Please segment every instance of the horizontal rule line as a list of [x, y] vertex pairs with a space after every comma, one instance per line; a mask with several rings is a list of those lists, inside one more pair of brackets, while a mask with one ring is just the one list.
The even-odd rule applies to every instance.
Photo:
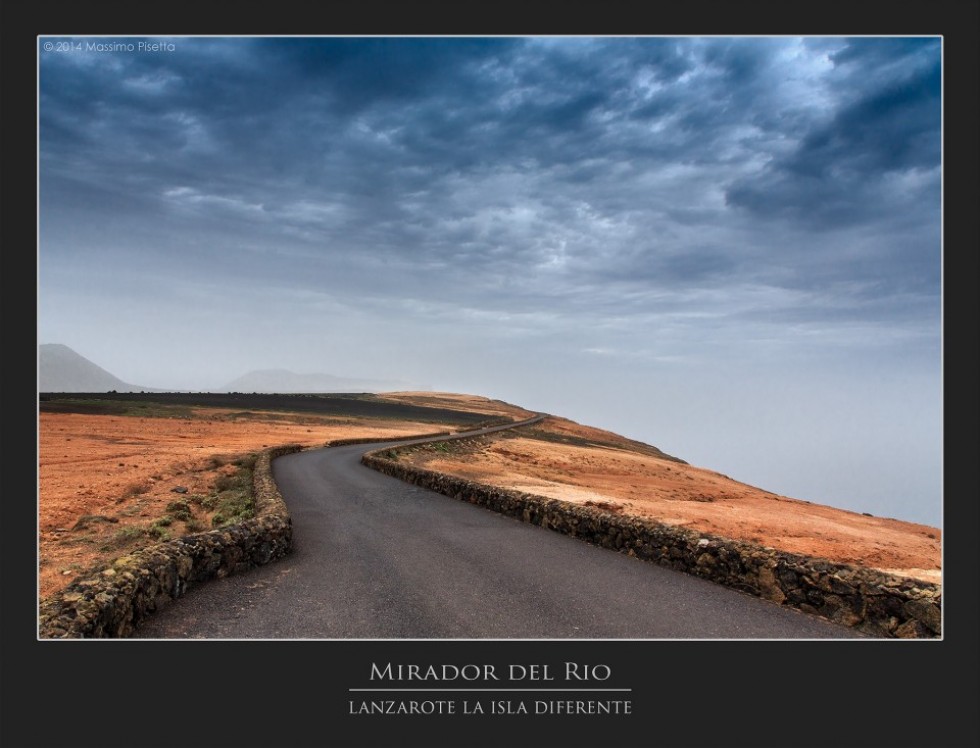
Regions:
[[577, 693], [610, 692], [632, 692], [631, 688], [612, 688], [570, 689], [550, 689], [544, 688], [540, 689], [500, 688], [487, 689], [467, 688], [350, 688], [348, 692], [458, 692], [469, 693], [492, 692], [548, 692]]

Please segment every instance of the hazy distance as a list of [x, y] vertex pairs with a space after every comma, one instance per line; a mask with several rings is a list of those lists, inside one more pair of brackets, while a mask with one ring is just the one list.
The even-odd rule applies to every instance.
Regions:
[[162, 53], [44, 52], [39, 41], [40, 140], [39, 342], [64, 344], [125, 382], [170, 389], [218, 389], [251, 371], [280, 369], [481, 394], [607, 428], [770, 491], [861, 511], [940, 525], [942, 512], [941, 263], [941, 39], [935, 37], [291, 38], [173, 38]]

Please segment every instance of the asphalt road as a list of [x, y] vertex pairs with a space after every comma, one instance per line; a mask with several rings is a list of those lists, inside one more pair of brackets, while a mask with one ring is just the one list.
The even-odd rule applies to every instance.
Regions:
[[361, 454], [391, 442], [306, 451], [281, 457], [273, 462], [273, 473], [294, 519], [294, 552], [284, 559], [250, 572], [201, 585], [146, 620], [135, 638], [282, 639], [728, 639], [849, 638], [859, 636], [853, 630], [681, 573], [595, 546], [386, 476], [360, 464]]

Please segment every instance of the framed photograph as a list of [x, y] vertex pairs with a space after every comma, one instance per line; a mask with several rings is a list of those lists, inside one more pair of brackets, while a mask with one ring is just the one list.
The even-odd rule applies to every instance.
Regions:
[[[16, 459], [37, 471], [6, 469], [4, 500], [3, 744], [30, 746], [558, 746], [971, 745], [978, 736], [970, 693], [943, 680], [950, 667], [976, 666], [975, 572], [964, 530], [975, 525], [976, 473], [976, 263], [977, 121], [976, 8], [938, 2], [932, 19], [902, 5], [867, 3], [815, 24], [764, 3], [686, 8], [674, 17], [641, 16], [614, 6], [607, 17], [500, 19], [483, 25], [454, 14], [420, 22], [408, 9], [365, 5], [324, 23], [221, 7], [163, 17], [40, 5], [4, 10], [4, 247], [36, 247], [36, 265], [4, 256], [5, 335], [32, 365], [4, 389], [4, 412], [36, 431]], [[929, 720], [891, 721], [900, 676]], [[48, 725], [28, 724], [24, 695], [58, 702]], [[828, 705], [857, 694], [863, 717], [840, 720]], [[14, 304], [37, 313], [34, 334], [11, 313]], [[92, 732], [94, 712], [105, 712], [114, 728]]]

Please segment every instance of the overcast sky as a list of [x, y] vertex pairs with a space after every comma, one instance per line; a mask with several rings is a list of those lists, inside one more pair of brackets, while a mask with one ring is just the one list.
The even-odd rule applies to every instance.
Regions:
[[437, 389], [485, 394], [641, 439], [691, 462], [785, 495], [939, 526], [941, 522], [941, 41], [937, 38], [173, 38], [157, 52], [113, 48], [148, 39], [40, 39], [40, 153], [39, 342], [65, 344], [129, 383], [172, 388], [216, 388], [251, 369], [270, 368], [412, 382]]

